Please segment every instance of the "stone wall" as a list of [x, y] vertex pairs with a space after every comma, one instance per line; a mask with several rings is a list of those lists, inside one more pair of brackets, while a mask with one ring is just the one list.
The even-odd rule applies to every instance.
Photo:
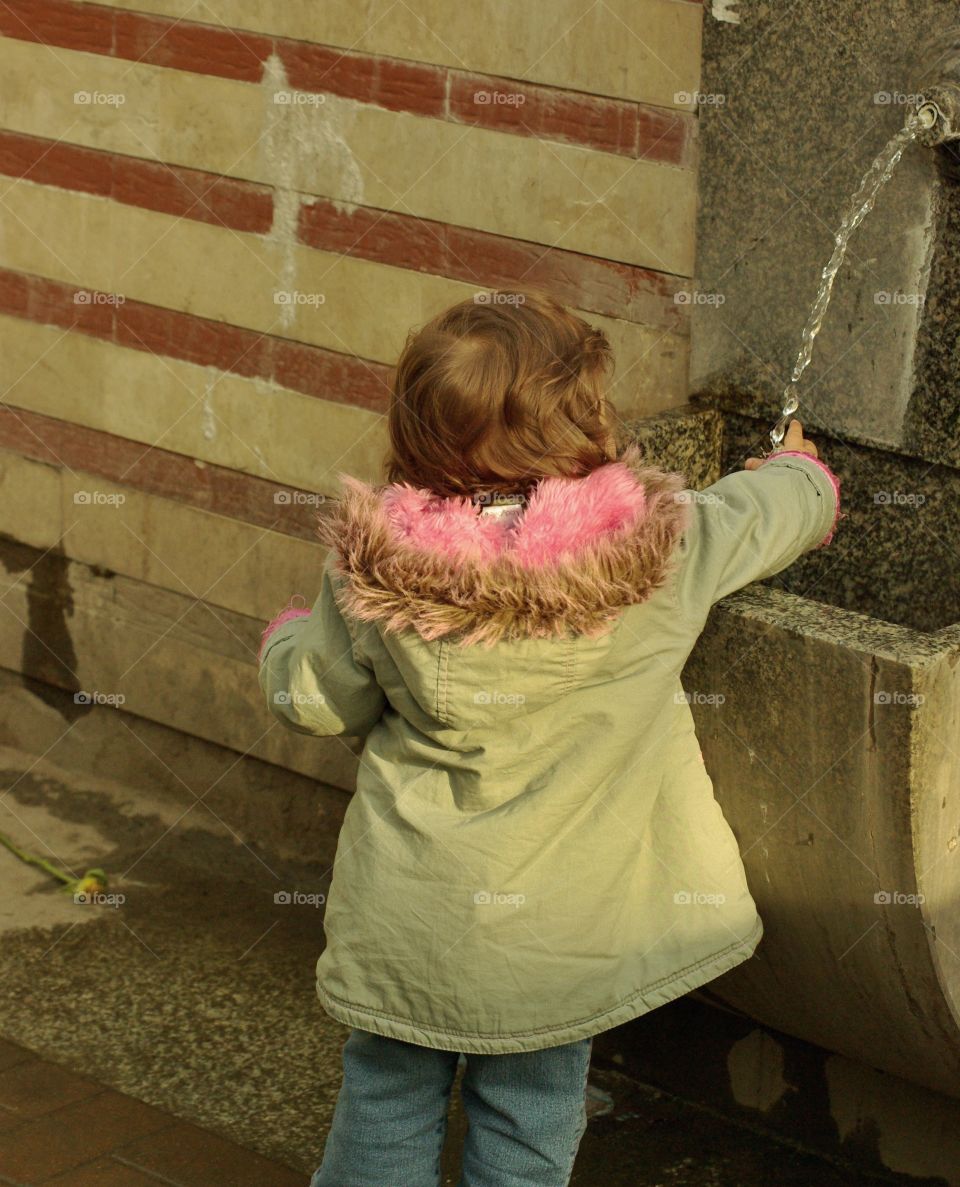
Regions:
[[[619, 357], [613, 399], [626, 417], [681, 404], [688, 394], [689, 278], [693, 270], [701, 5], [691, 0], [563, 0], [546, 8], [490, 0], [472, 5], [233, 0], [199, 7], [190, 0], [12, 0], [0, 10], [0, 175], [0, 338], [6, 366], [0, 413], [0, 535], [7, 537], [2, 664], [75, 692], [127, 698], [126, 709], [238, 750], [297, 765], [248, 701], [257, 692], [253, 667], [260, 626], [296, 591], [313, 601], [323, 556], [313, 538], [317, 507], [339, 490], [338, 472], [379, 479], [391, 368], [408, 330], [448, 305], [494, 285], [542, 284], [607, 332]], [[345, 779], [340, 746], [330, 781]]]

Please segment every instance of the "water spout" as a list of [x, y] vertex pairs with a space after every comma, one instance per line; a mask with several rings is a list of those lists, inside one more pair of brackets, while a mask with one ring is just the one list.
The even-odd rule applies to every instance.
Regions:
[[960, 140], [960, 85], [950, 82], [927, 88], [915, 107], [915, 111], [918, 123], [916, 138], [919, 143], [932, 147], [954, 140]]
[[[937, 116], [929, 109], [923, 112], [911, 111], [904, 126], [892, 138], [874, 160], [864, 175], [857, 190], [848, 203], [840, 226], [834, 237], [834, 250], [822, 272], [817, 295], [802, 334], [800, 350], [789, 381], [783, 390], [781, 415], [768, 435], [774, 449], [780, 448], [790, 420], [799, 407], [799, 382], [811, 360], [815, 341], [830, 303], [834, 282], [845, 258], [850, 237], [873, 207], [880, 189], [889, 181], [907, 145], [916, 138], [923, 127], [932, 130]], [[957, 97], [960, 112], [960, 90]]]

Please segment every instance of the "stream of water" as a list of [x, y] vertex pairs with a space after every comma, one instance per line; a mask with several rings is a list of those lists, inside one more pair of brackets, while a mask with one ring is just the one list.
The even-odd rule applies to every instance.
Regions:
[[874, 160], [864, 175], [858, 188], [847, 206], [839, 229], [834, 238], [835, 248], [822, 273], [818, 291], [802, 335], [800, 350], [790, 379], [783, 392], [781, 417], [770, 432], [770, 439], [775, 449], [781, 446], [789, 420], [799, 407], [797, 386], [812, 357], [814, 342], [819, 332], [830, 302], [834, 281], [845, 257], [850, 237], [873, 207], [879, 191], [891, 177], [905, 148], [914, 138], [920, 126], [917, 115], [912, 112], [904, 127], [895, 134]]

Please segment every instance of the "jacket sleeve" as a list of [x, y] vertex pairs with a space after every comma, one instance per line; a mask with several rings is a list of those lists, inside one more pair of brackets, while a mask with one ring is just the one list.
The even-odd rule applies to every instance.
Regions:
[[334, 592], [337, 577], [332, 568], [332, 552], [324, 566], [320, 592], [311, 611], [285, 611], [272, 620], [264, 632], [259, 661], [259, 682], [271, 714], [295, 732], [324, 736], [341, 735], [364, 738], [380, 718], [387, 699], [377, 682], [369, 660], [351, 634], [337, 604]]
[[840, 512], [839, 480], [824, 462], [798, 451], [782, 451], [770, 456], [758, 469], [728, 474], [702, 492], [686, 492], [692, 504], [688, 526], [681, 538], [675, 589], [681, 613], [701, 626], [715, 602], [746, 585], [784, 570], [807, 551], [830, 543]]

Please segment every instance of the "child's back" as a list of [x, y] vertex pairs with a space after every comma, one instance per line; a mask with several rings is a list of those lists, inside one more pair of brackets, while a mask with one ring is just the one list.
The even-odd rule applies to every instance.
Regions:
[[[750, 582], [783, 569], [806, 550], [829, 540], [838, 513], [836, 480], [825, 466], [798, 449], [774, 455], [752, 472], [727, 475], [701, 496], [685, 490], [683, 478], [645, 463], [634, 446], [617, 455], [601, 448], [597, 463], [582, 473], [542, 472], [517, 516], [479, 510], [464, 489], [427, 487], [408, 480], [375, 489], [352, 479], [323, 532], [331, 548], [314, 611], [267, 631], [260, 678], [273, 711], [295, 730], [366, 737], [356, 788], [342, 827], [325, 921], [327, 946], [317, 964], [317, 991], [327, 1012], [353, 1028], [439, 1051], [496, 1055], [535, 1051], [580, 1042], [687, 992], [749, 957], [763, 933], [734, 838], [712, 793], [679, 675], [715, 601]], [[418, 402], [410, 364], [405, 411], [420, 418], [424, 435], [440, 431]], [[487, 467], [488, 495], [525, 484]], [[394, 408], [393, 441], [409, 447], [411, 427]], [[554, 316], [533, 306], [528, 320]], [[594, 435], [602, 444], [603, 408]]]

